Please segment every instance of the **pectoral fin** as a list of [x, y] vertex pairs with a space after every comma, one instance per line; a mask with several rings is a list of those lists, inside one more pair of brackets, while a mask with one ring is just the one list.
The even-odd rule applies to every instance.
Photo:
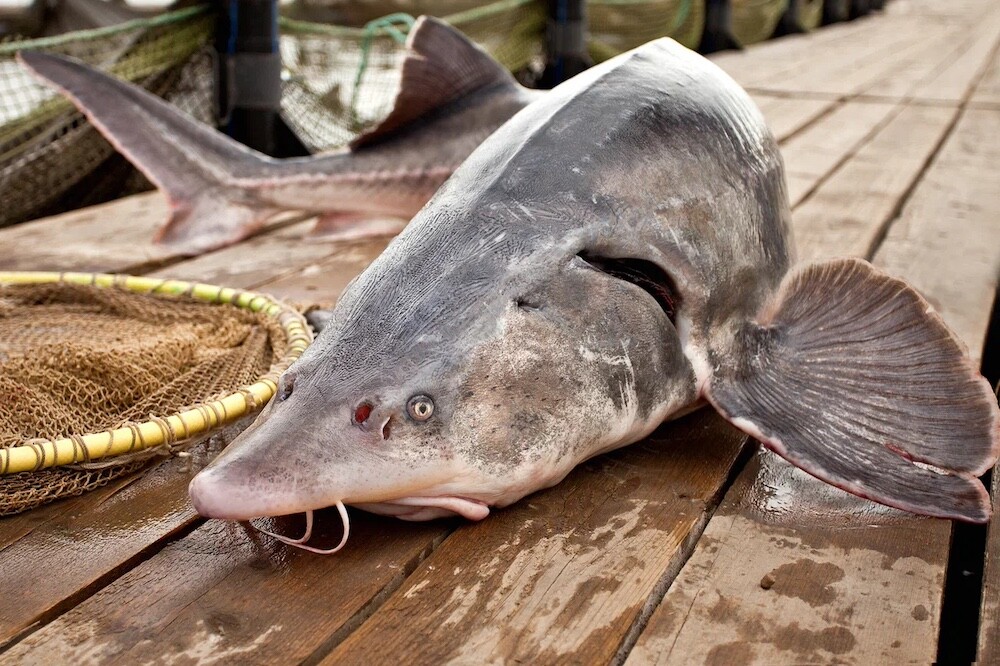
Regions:
[[987, 381], [980, 376], [958, 339], [918, 293], [903, 282], [882, 273], [863, 260], [839, 260], [807, 267], [787, 277], [769, 310], [739, 331], [733, 356], [719, 363], [707, 390], [707, 397], [731, 422], [792, 463], [820, 479], [855, 494], [914, 513], [979, 522], [990, 519], [990, 497], [977, 477], [995, 464], [1000, 450], [1000, 409]]

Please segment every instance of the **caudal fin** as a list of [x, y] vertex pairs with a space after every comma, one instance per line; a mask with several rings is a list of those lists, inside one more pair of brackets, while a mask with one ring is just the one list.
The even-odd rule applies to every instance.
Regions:
[[187, 253], [196, 253], [226, 245], [245, 237], [261, 226], [276, 210], [258, 204], [247, 189], [238, 184], [238, 179], [259, 178], [266, 175], [270, 158], [245, 147], [219, 132], [191, 118], [166, 102], [138, 87], [105, 74], [75, 60], [47, 53], [23, 51], [18, 54], [19, 61], [40, 79], [65, 95], [114, 146], [167, 195], [171, 205], [172, 217], [161, 229], [157, 239]]
[[911, 512], [983, 523], [991, 516], [990, 496], [977, 477], [996, 463], [1000, 447], [1000, 408], [986, 380], [979, 375], [958, 339], [915, 290], [860, 260], [839, 260], [804, 268], [787, 277], [772, 307], [755, 323], [748, 323], [740, 330], [732, 359], [711, 378], [706, 396], [731, 422], [792, 463], [815, 476], [852, 493]]

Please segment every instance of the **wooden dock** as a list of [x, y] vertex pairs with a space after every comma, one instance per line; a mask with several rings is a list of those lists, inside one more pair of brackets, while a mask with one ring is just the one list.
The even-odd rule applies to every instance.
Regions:
[[[171, 459], [145, 474], [12, 518], [0, 519], [0, 664], [494, 663], [765, 664], [777, 663], [926, 664], [936, 660], [953, 524], [886, 509], [830, 488], [761, 450], [707, 409], [658, 430], [650, 439], [580, 466], [564, 482], [474, 524], [457, 521], [406, 523], [352, 511], [352, 537], [343, 552], [327, 558], [293, 550], [236, 523], [199, 519], [188, 501], [185, 486], [212, 453], [198, 448], [192, 460]], [[860, 255], [917, 286], [980, 358], [1000, 275], [1000, 7], [996, 0], [893, 0], [883, 14], [713, 57], [755, 97], [783, 147], [800, 259]], [[0, 231], [0, 270], [91, 270], [162, 275], [261, 290], [292, 301], [329, 301], [384, 248], [386, 241], [340, 244], [301, 241], [311, 222], [290, 219], [237, 246], [185, 261], [149, 243], [166, 210], [159, 194], [148, 194]], [[989, 530], [979, 647], [981, 663], [1000, 663], [1000, 520]], [[333, 540], [341, 527], [335, 514], [320, 514], [321, 529]], [[289, 518], [279, 528], [291, 532], [299, 526]]]

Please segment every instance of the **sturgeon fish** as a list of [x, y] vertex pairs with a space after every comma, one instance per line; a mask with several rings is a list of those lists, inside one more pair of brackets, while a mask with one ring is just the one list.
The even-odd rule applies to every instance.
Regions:
[[413, 521], [456, 514], [475, 520], [563, 479], [580, 461], [641, 439], [664, 421], [708, 403], [731, 423], [798, 467], [848, 492], [912, 512], [982, 523], [991, 515], [989, 495], [977, 477], [993, 465], [1000, 451], [1000, 409], [960, 342], [916, 290], [859, 259], [841, 259], [794, 267], [782, 162], [775, 140], [748, 95], [715, 65], [671, 40], [661, 39], [608, 61], [564, 83], [517, 114], [479, 147], [389, 247], [347, 287], [317, 341], [281, 376], [276, 397], [247, 431], [190, 482], [193, 505], [206, 517], [237, 519], [304, 512], [344, 503]]
[[69, 58], [38, 52], [20, 52], [17, 58], [35, 75], [70, 99], [100, 132], [168, 197], [172, 213], [156, 238], [184, 253], [196, 254], [230, 244], [252, 234], [280, 212], [291, 210], [320, 214], [316, 234], [343, 238], [398, 231], [401, 225], [386, 218], [409, 221], [464, 159], [492, 132], [541, 93], [519, 86], [504, 67], [456, 30], [435, 18], [419, 17], [408, 37], [399, 90], [390, 113], [378, 126], [354, 139], [347, 150], [303, 158], [275, 159], [248, 148], [187, 115], [139, 87], [116, 79]]

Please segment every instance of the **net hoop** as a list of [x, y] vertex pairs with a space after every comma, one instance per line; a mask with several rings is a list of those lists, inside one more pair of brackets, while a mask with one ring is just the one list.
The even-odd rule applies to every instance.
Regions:
[[286, 336], [287, 346], [284, 356], [273, 363], [267, 374], [252, 383], [217, 399], [194, 405], [176, 413], [100, 432], [57, 439], [33, 439], [21, 445], [0, 449], [0, 475], [31, 471], [120, 456], [160, 446], [188, 441], [230, 424], [262, 408], [276, 393], [278, 376], [302, 354], [314, 338], [304, 318], [295, 309], [269, 296], [239, 289], [176, 280], [111, 274], [55, 272], [0, 272], [0, 286], [54, 283], [59, 282], [103, 288], [116, 288], [135, 293], [174, 298], [189, 298], [199, 302], [231, 305], [276, 319]]

